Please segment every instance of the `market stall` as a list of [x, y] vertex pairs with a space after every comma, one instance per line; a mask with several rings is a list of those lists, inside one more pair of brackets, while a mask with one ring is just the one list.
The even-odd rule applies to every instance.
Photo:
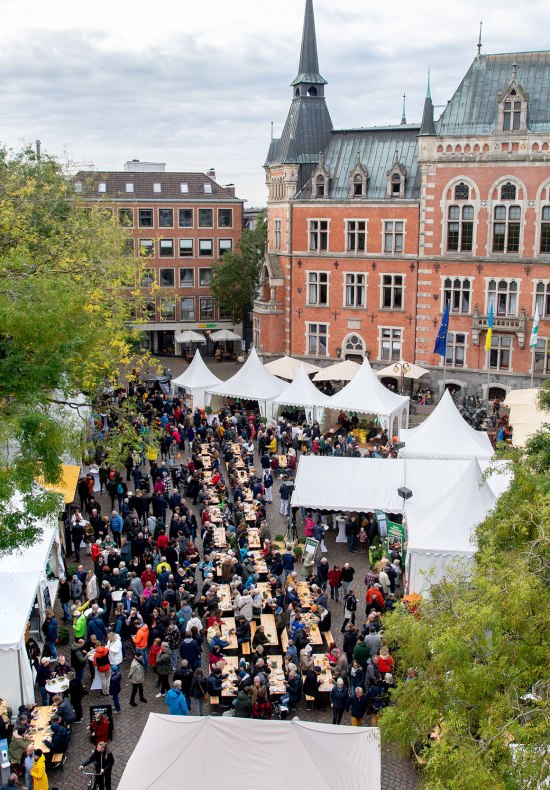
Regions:
[[193, 408], [204, 408], [205, 402], [205, 391], [207, 387], [217, 386], [222, 381], [210, 371], [204, 362], [198, 348], [197, 348], [192, 361], [187, 369], [179, 376], [171, 381], [172, 394], [179, 390], [183, 390], [191, 395]]
[[300, 408], [305, 411], [306, 421], [310, 425], [315, 421], [321, 423], [323, 419], [325, 407], [329, 404], [330, 398], [318, 390], [308, 377], [305, 367], [302, 362], [294, 379], [279, 396], [273, 399], [273, 416], [275, 417], [278, 410], [285, 406], [291, 406]]
[[257, 401], [262, 416], [268, 416], [268, 403], [283, 392], [286, 387], [287, 383], [273, 375], [263, 366], [254, 348], [252, 348], [247, 360], [234, 376], [216, 386], [209, 386], [206, 390], [206, 405], [213, 405], [214, 410], [223, 403], [224, 399], [229, 398], [248, 401]]

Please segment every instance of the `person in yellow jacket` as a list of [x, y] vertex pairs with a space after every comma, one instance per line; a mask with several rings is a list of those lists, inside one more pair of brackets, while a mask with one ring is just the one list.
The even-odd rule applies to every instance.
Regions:
[[35, 763], [31, 769], [30, 773], [33, 779], [33, 790], [48, 790], [49, 786], [48, 778], [46, 772], [46, 764], [44, 755], [40, 749], [35, 749], [34, 754]]

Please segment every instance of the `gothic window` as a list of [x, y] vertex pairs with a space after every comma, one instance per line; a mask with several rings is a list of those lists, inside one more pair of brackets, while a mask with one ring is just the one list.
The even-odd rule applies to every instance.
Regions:
[[449, 305], [452, 312], [466, 314], [470, 314], [471, 296], [471, 289], [472, 287], [470, 278], [445, 278], [443, 284], [443, 306]]
[[473, 207], [468, 205], [464, 206], [453, 205], [448, 208], [447, 243], [447, 251], [471, 251], [473, 243], [473, 227], [474, 211]]
[[544, 206], [542, 209], [541, 224], [540, 247], [540, 252], [544, 254], [550, 253], [550, 206]]
[[492, 305], [495, 316], [508, 317], [517, 316], [518, 304], [518, 284], [516, 280], [508, 280], [504, 279], [497, 281], [493, 279], [488, 282], [487, 291], [487, 314], [489, 314]]
[[318, 93], [317, 88], [316, 88], [313, 86], [308, 89], [307, 94], [310, 97], [317, 97]]
[[326, 178], [321, 174], [317, 176], [315, 183], [315, 197], [320, 198], [326, 197]]
[[469, 199], [469, 186], [462, 182], [455, 186], [454, 194], [454, 198], [456, 201], [467, 200]]
[[516, 198], [517, 190], [515, 185], [507, 181], [501, 188], [501, 200], [515, 200]]
[[515, 253], [519, 252], [521, 221], [521, 206], [508, 206], [497, 205], [494, 209], [493, 238], [493, 252], [498, 252]]
[[354, 177], [353, 186], [353, 193], [355, 197], [362, 196], [363, 192], [363, 178], [359, 174]]
[[504, 103], [503, 124], [503, 131], [516, 131], [520, 129], [521, 125], [521, 113], [522, 105], [521, 101], [515, 101], [509, 100]]

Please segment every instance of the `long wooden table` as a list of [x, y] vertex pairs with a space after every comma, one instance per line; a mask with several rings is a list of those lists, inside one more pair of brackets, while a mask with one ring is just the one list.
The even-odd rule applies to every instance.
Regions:
[[230, 590], [231, 590], [229, 583], [220, 585], [218, 590], [219, 606], [222, 611], [224, 617], [226, 617], [228, 613], [232, 613], [233, 610], [232, 605], [231, 594]]
[[334, 685], [334, 681], [330, 664], [326, 654], [312, 654], [312, 658], [315, 666], [320, 666], [322, 671], [320, 676], [321, 682], [319, 689], [322, 692], [329, 693], [332, 689]]
[[[218, 548], [226, 548], [226, 536], [224, 527], [213, 527], [214, 545]], [[209, 510], [210, 514], [213, 510], [218, 510], [218, 514], [221, 521], [221, 514], [218, 508], [210, 508]]]
[[260, 622], [263, 627], [268, 640], [265, 644], [266, 647], [279, 647], [279, 641], [276, 628], [275, 618], [273, 614], [261, 614]]
[[[248, 543], [249, 549], [261, 549], [261, 544], [259, 534], [259, 530], [254, 527], [250, 527], [247, 529]], [[245, 510], [246, 513], [246, 507]]]
[[28, 737], [32, 740], [35, 749], [39, 748], [45, 753], [49, 753], [50, 749], [44, 744], [44, 739], [49, 739], [52, 733], [50, 725], [50, 721], [56, 710], [56, 706], [37, 706], [33, 712], [31, 727], [34, 731], [29, 733]]
[[228, 641], [229, 643], [227, 650], [238, 650], [238, 642], [237, 637], [235, 633], [230, 633], [230, 631], [235, 631], [236, 625], [235, 618], [230, 616], [225, 616], [223, 622], [222, 629], [221, 627], [222, 635], [222, 639]]
[[300, 581], [295, 584], [296, 590], [300, 600], [300, 604], [302, 609], [310, 609], [313, 603], [313, 597], [311, 593], [310, 587], [306, 581]]

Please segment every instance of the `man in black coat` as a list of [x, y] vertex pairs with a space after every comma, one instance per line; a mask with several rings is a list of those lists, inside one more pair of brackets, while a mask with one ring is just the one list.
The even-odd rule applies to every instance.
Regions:
[[93, 763], [96, 776], [96, 783], [94, 786], [99, 790], [111, 790], [111, 779], [112, 769], [114, 762], [114, 757], [108, 748], [106, 742], [100, 741], [89, 759], [80, 766], [80, 771], [83, 771], [84, 767]]
[[304, 681], [303, 688], [304, 695], [313, 697], [315, 704], [319, 711], [324, 712], [326, 709], [323, 704], [320, 691], [319, 691], [321, 667], [315, 666], [307, 670]]

